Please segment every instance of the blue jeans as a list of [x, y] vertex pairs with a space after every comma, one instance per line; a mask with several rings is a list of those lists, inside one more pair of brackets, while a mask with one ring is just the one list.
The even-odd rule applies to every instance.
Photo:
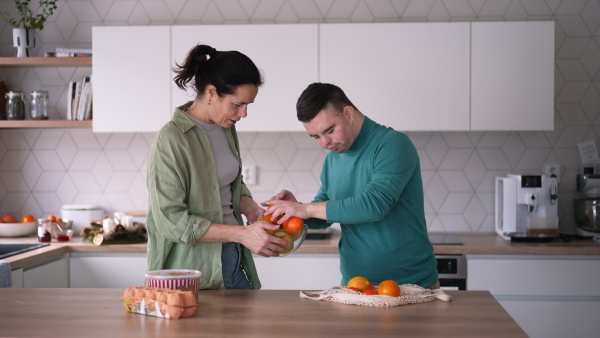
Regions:
[[232, 242], [223, 243], [222, 248], [222, 272], [225, 289], [251, 289], [251, 286], [241, 265], [241, 248], [240, 244]]

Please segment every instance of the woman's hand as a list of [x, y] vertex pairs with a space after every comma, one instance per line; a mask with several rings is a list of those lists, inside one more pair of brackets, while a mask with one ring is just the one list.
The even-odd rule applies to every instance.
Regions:
[[288, 246], [292, 244], [278, 237], [270, 235], [265, 230], [275, 230], [279, 229], [279, 225], [267, 223], [261, 220], [250, 225], [242, 227], [243, 229], [239, 242], [246, 247], [253, 253], [261, 256], [268, 257], [277, 256], [288, 251], [283, 246]]
[[262, 220], [263, 216], [265, 210], [260, 207], [253, 199], [247, 196], [242, 196], [240, 200], [240, 212], [247, 217], [246, 218], [250, 223], [254, 223], [258, 220]]
[[257, 208], [250, 209], [248, 212], [244, 213], [244, 214], [249, 222], [249, 223], [253, 223], [261, 219], [262, 221], [265, 210], [259, 207], [255, 207]]

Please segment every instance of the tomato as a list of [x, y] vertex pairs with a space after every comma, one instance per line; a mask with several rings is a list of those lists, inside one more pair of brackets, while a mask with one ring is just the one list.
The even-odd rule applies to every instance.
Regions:
[[372, 289], [367, 289], [362, 291], [364, 294], [371, 295], [376, 295], [379, 293], [376, 290]]

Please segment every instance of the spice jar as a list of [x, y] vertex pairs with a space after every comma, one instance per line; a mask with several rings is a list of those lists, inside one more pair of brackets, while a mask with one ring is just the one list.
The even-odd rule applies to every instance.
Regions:
[[47, 91], [34, 91], [31, 93], [30, 116], [31, 120], [48, 120], [48, 98], [49, 96]]
[[49, 219], [38, 219], [38, 241], [41, 242], [51, 242], [51, 233], [52, 221]]
[[4, 95], [7, 99], [6, 104], [6, 112], [7, 120], [25, 120], [25, 103], [23, 99], [23, 92], [10, 91]]

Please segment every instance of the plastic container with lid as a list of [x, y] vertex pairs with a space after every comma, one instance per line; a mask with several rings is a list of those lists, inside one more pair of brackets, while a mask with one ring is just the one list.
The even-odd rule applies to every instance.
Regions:
[[198, 297], [199, 283], [200, 277], [202, 273], [198, 270], [178, 269], [166, 269], [164, 270], [156, 270], [150, 271], [145, 274], [146, 284], [147, 286], [152, 287], [165, 288], [174, 290], [193, 291], [195, 296]]
[[34, 91], [31, 93], [30, 116], [31, 120], [48, 120], [48, 100], [49, 96], [47, 91]]
[[73, 235], [79, 236], [83, 227], [90, 227], [91, 221], [101, 221], [104, 217], [104, 213], [103, 209], [99, 206], [95, 205], [90, 205], [64, 204], [61, 210], [61, 215], [63, 219], [73, 220], [73, 223], [71, 228], [73, 231]]

